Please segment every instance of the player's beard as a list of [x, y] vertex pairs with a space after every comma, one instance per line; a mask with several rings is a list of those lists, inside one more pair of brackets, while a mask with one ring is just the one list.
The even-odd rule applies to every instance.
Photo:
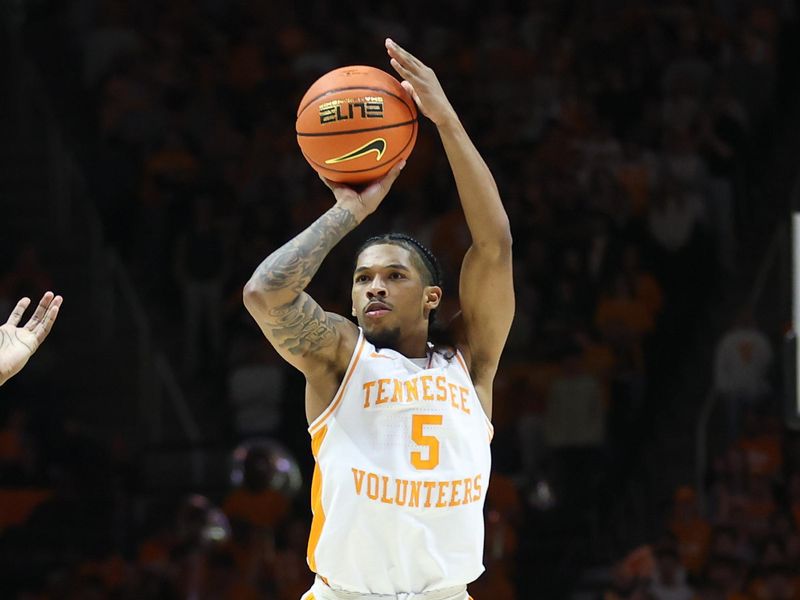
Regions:
[[386, 348], [396, 350], [400, 339], [400, 327], [377, 331], [365, 331], [365, 338], [377, 348]]

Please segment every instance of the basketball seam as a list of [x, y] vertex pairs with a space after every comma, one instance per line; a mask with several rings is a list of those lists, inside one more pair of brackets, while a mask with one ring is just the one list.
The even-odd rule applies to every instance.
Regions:
[[[405, 150], [414, 138], [414, 134], [416, 133], [416, 127], [412, 130], [412, 134], [409, 138], [404, 146], [394, 155], [389, 159], [385, 160], [382, 164], [365, 169], [349, 170], [333, 169], [323, 164], [318, 163], [310, 158], [301, 148], [301, 152], [308, 162], [321, 168], [321, 169], [337, 173], [361, 173], [370, 171], [378, 168], [382, 166], [387, 162], [393, 160]], [[416, 125], [417, 120], [415, 120], [408, 123], [415, 123]]]
[[327, 90], [311, 99], [297, 111], [297, 116], [298, 118], [306, 109], [310, 105], [319, 99], [327, 95], [345, 91], [356, 90], [360, 89], [383, 92], [397, 99], [413, 114], [415, 111], [415, 107], [408, 104], [404, 98], [384, 88], [368, 86], [349, 86]]
[[411, 120], [393, 124], [380, 126], [376, 127], [355, 129], [333, 132], [316, 132], [312, 133], [296, 132], [296, 136], [309, 137], [324, 137], [360, 133], [373, 131], [377, 131], [405, 126], [418, 123], [420, 119], [416, 118]]

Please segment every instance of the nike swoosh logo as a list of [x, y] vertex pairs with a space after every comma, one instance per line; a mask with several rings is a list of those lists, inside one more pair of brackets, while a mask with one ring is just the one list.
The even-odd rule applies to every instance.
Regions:
[[370, 355], [370, 357], [376, 358], [380, 358], [391, 359], [391, 357], [374, 352], [373, 351]]
[[358, 158], [374, 151], [377, 155], [376, 162], [382, 158], [387, 146], [385, 139], [381, 138], [375, 138], [358, 148], [350, 152], [340, 156], [326, 160], [324, 164], [336, 164]]

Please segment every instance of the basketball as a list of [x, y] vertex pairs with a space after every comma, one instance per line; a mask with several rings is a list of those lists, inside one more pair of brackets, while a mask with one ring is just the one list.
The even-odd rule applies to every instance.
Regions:
[[417, 110], [414, 101], [395, 77], [379, 69], [367, 66], [346, 66], [329, 72], [313, 83], [303, 97], [298, 108], [296, 126], [297, 140], [304, 157], [315, 170], [327, 179], [344, 184], [363, 184], [382, 177], [398, 162], [408, 158], [415, 144], [418, 128]]

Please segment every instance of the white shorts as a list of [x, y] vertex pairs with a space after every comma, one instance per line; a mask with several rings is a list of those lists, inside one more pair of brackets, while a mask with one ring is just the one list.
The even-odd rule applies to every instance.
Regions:
[[370, 594], [363, 594], [356, 592], [350, 592], [331, 589], [318, 575], [311, 589], [302, 596], [300, 600], [473, 600], [468, 594], [465, 585], [416, 594], [412, 593], [405, 593], [394, 595]]

